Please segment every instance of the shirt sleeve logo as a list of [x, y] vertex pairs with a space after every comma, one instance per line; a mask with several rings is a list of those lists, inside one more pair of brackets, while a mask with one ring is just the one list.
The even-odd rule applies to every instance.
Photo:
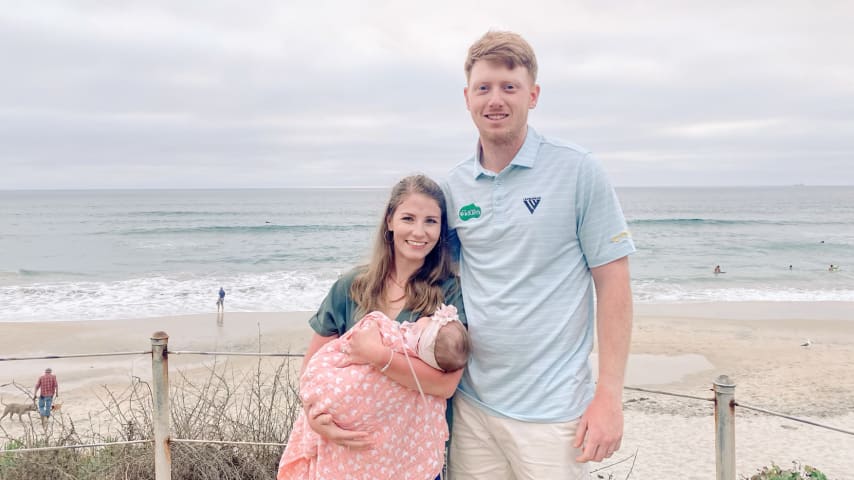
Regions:
[[541, 201], [541, 197], [529, 197], [522, 199], [525, 205], [532, 215], [536, 209]]
[[623, 231], [616, 235], [611, 238], [611, 243], [618, 243], [624, 240], [631, 238], [631, 234], [630, 232], [626, 230], [627, 231]]
[[480, 207], [473, 203], [462, 207], [459, 211], [459, 217], [463, 222], [467, 221], [471, 219], [475, 219], [480, 217], [482, 211]]

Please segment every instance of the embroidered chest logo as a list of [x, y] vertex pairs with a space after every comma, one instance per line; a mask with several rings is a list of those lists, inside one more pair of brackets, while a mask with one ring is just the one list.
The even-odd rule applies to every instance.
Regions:
[[470, 204], [462, 207], [459, 211], [459, 217], [463, 222], [473, 219], [480, 218], [482, 211], [480, 207], [473, 203]]
[[532, 215], [536, 209], [541, 201], [541, 197], [529, 197], [523, 199], [523, 202]]

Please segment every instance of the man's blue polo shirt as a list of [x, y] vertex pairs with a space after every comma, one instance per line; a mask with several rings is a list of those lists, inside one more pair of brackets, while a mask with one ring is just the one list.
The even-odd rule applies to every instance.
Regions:
[[626, 256], [635, 250], [617, 197], [600, 164], [579, 147], [546, 139], [529, 126], [526, 139], [513, 161], [498, 174], [482, 168], [478, 154], [452, 169], [443, 185], [447, 202], [449, 226], [459, 238], [461, 281], [473, 351], [458, 390], [490, 414], [533, 422], [564, 422], [580, 417], [592, 397], [594, 388], [589, 361], [594, 335], [594, 291], [590, 269]]

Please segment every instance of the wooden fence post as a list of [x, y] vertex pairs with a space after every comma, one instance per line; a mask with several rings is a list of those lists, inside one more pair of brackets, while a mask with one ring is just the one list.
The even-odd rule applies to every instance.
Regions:
[[735, 385], [727, 375], [721, 375], [715, 379], [713, 386], [715, 394], [715, 429], [716, 469], [716, 480], [736, 480], [735, 465], [735, 404], [734, 397]]
[[152, 358], [153, 404], [153, 419], [155, 476], [155, 480], [171, 480], [170, 422], [170, 412], [168, 370], [168, 334], [159, 330], [151, 336]]

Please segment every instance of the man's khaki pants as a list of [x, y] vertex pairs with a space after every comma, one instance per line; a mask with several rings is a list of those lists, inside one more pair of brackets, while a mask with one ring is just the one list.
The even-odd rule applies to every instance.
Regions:
[[581, 450], [571, 447], [579, 420], [562, 423], [532, 423], [488, 415], [465, 399], [460, 393], [453, 400], [453, 428], [451, 439], [449, 465], [449, 480], [585, 480], [589, 478], [587, 464], [580, 464], [574, 461], [581, 454]]

